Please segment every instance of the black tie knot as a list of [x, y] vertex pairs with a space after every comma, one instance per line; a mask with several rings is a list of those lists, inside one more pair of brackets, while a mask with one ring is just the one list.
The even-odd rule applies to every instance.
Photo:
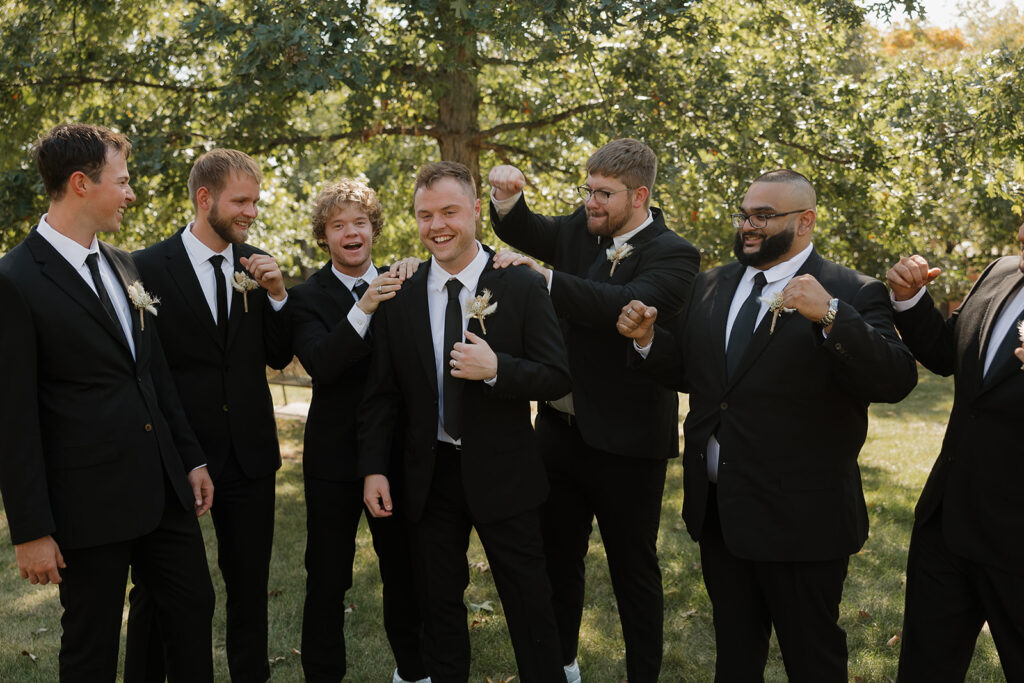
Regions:
[[223, 256], [219, 254], [215, 254], [208, 259], [215, 269], [219, 269], [221, 265], [224, 260]]
[[361, 299], [367, 290], [369, 285], [364, 280], [360, 279], [353, 285], [353, 291], [355, 295], [357, 301]]
[[452, 278], [447, 281], [446, 286], [449, 302], [458, 300], [458, 297], [463, 287], [461, 281], [456, 278]]
[[759, 296], [763, 288], [767, 284], [766, 277], [764, 272], [758, 272], [753, 279], [753, 286]]

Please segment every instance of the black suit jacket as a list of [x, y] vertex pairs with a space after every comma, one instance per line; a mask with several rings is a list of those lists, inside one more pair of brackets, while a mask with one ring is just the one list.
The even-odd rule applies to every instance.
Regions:
[[[701, 259], [697, 248], [667, 228], [660, 209], [652, 209], [654, 222], [628, 241], [634, 251], [616, 266], [614, 276], [610, 275], [612, 265], [597, 238], [587, 231], [584, 207], [565, 217], [546, 217], [530, 212], [523, 197], [503, 219], [499, 219], [491, 204], [491, 221], [497, 235], [513, 247], [551, 265], [554, 269], [550, 294], [556, 312], [563, 321], [568, 350], [574, 405], [579, 431], [589, 446], [621, 455], [658, 459], [678, 457], [678, 395], [673, 391], [628, 368], [630, 341], [617, 333], [615, 325], [621, 308], [634, 298], [659, 308], [659, 318], [669, 322], [683, 310]], [[642, 429], [623, 428], [640, 425]]]
[[648, 359], [639, 365], [656, 376], [674, 377], [678, 388], [689, 393], [690, 404], [685, 426], [683, 518], [693, 539], [701, 540], [707, 500], [706, 446], [713, 433], [721, 445], [717, 491], [723, 537], [730, 552], [741, 558], [765, 561], [811, 561], [833, 559], [856, 552], [867, 538], [868, 521], [857, 459], [866, 436], [869, 401], [897, 402], [917, 385], [915, 360], [896, 334], [886, 288], [880, 282], [826, 260], [813, 251], [797, 274], [812, 274], [840, 304], [829, 338], [824, 337], [820, 326], [795, 313], [780, 315], [774, 333], [769, 335], [772, 313], [765, 314], [731, 379], [726, 376], [725, 329], [730, 305], [745, 266], [735, 262], [698, 275], [684, 322], [673, 336], [658, 328]]
[[[206, 461], [180, 407], [150, 313], [143, 331], [134, 307], [131, 315], [136, 356], [134, 360], [119, 325], [110, 319], [95, 293], [54, 248], [35, 231], [0, 261], [0, 355], [4, 362], [5, 390], [0, 393], [0, 480], [12, 541], [17, 544], [52, 534], [63, 549], [91, 547], [137, 538], [155, 529], [164, 511], [165, 475], [184, 508], [192, 510], [193, 498], [185, 473]], [[124, 288], [140, 278], [129, 255], [100, 241], [99, 247]]]
[[919, 362], [931, 371], [946, 376], [954, 374], [954, 403], [940, 453], [933, 467], [915, 511], [915, 524], [921, 524], [941, 508], [943, 532], [948, 546], [960, 556], [1016, 574], [1024, 573], [1024, 495], [1024, 457], [1021, 406], [1024, 401], [1024, 372], [1015, 356], [994, 360], [989, 379], [983, 380], [984, 363], [992, 327], [1004, 306], [1024, 280], [1018, 266], [1019, 256], [1006, 256], [989, 265], [958, 309], [945, 321], [927, 293], [911, 310], [896, 314], [896, 323], [901, 334]]
[[[185, 248], [180, 231], [167, 239], [133, 255], [146, 288], [161, 299], [156, 323], [178, 391], [189, 421], [208, 457], [211, 476], [216, 480], [233, 446], [239, 465], [249, 478], [271, 475], [281, 464], [272, 400], [266, 380], [266, 365], [280, 369], [291, 361], [290, 341], [286, 311], [272, 311], [265, 289], [259, 288], [248, 292], [249, 312], [245, 313], [242, 294], [231, 289], [227, 294], [232, 297], [226, 348], [219, 337], [213, 317]], [[244, 271], [239, 258], [263, 252], [247, 244], [233, 246], [234, 272]]]
[[[480, 381], [467, 382], [462, 396], [462, 474], [466, 500], [473, 517], [482, 522], [496, 521], [539, 506], [547, 496], [549, 487], [531, 423], [530, 400], [553, 399], [565, 394], [571, 387], [558, 323], [541, 277], [524, 267], [493, 270], [490, 257], [477, 286], [477, 294], [488, 288], [499, 307], [486, 318], [486, 336], [476, 318], [469, 321], [468, 329], [486, 340], [498, 358], [497, 380], [493, 388]], [[432, 264], [428, 261], [405, 283], [395, 298], [383, 304], [375, 313], [374, 344], [370, 374], [359, 419], [360, 475], [387, 473], [393, 427], [403, 402], [407, 411], [404, 452], [401, 466], [405, 480], [406, 512], [414, 522], [422, 515], [432, 481], [437, 441], [438, 391], [425, 283]]]
[[[303, 463], [304, 476], [333, 481], [354, 481], [362, 478], [358, 471], [356, 418], [369, 371], [372, 331], [364, 338], [359, 336], [348, 321], [347, 316], [355, 300], [350, 290], [333, 274], [330, 261], [304, 283], [289, 290], [289, 309], [292, 320], [292, 343], [296, 355], [314, 382], [304, 438]], [[400, 448], [402, 439], [395, 439], [395, 447]]]

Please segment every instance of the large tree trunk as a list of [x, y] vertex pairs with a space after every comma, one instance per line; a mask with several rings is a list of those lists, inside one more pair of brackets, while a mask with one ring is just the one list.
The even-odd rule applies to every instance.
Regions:
[[[479, 98], [478, 93], [475, 37], [461, 21], [454, 20], [450, 25], [455, 29], [448, 34], [454, 37], [446, 45], [450, 55], [455, 55], [442, 67], [448, 90], [438, 100], [438, 141], [442, 160], [459, 162], [467, 166], [474, 180], [479, 197], [481, 189], [479, 158], [480, 147], [478, 118], [479, 114]], [[482, 230], [478, 221], [477, 238], [481, 238]]]

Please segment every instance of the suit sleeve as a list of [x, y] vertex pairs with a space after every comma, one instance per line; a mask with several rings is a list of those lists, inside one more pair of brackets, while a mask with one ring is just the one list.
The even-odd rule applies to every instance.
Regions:
[[337, 381], [347, 369], [370, 354], [371, 347], [352, 327], [347, 318], [343, 317], [331, 325], [314, 310], [315, 298], [298, 289], [291, 293], [288, 306], [292, 319], [292, 344], [295, 354], [312, 379], [318, 383], [329, 383]]
[[519, 250], [538, 260], [548, 263], [556, 262], [557, 235], [567, 217], [548, 217], [533, 213], [526, 205], [525, 196], [521, 196], [510, 212], [503, 218], [499, 218], [492, 203], [488, 200], [490, 206], [492, 227], [499, 238], [514, 248]]
[[397, 421], [402, 399], [389, 350], [389, 327], [387, 311], [390, 306], [382, 306], [376, 311], [373, 345], [373, 353], [363, 399], [358, 409], [358, 450], [359, 456], [357, 473], [361, 478], [373, 474], [387, 474], [390, 470], [390, 459], [394, 429]]
[[613, 329], [622, 308], [633, 299], [658, 308], [659, 316], [666, 320], [679, 314], [686, 305], [701, 260], [697, 249], [681, 238], [647, 243], [641, 248], [645, 250], [643, 266], [632, 280], [624, 284], [595, 281], [555, 270], [552, 275], [551, 298], [559, 314], [574, 323], [599, 329]]
[[54, 533], [56, 527], [49, 501], [38, 408], [36, 336], [31, 311], [19, 292], [5, 276], [0, 275], [0, 356], [3, 360], [6, 389], [0, 392], [0, 483], [12, 544], [20, 544]]
[[533, 400], [555, 400], [572, 390], [564, 344], [557, 317], [545, 287], [544, 278], [531, 274], [527, 279], [525, 309], [521, 312], [523, 316], [523, 357], [515, 357], [505, 353], [496, 352], [498, 363], [497, 379], [492, 389], [495, 395], [511, 398]]
[[292, 304], [289, 300], [281, 310], [275, 311], [270, 303], [270, 298], [267, 294], [264, 307], [263, 322], [263, 333], [265, 353], [267, 365], [278, 370], [283, 369], [291, 362], [293, 354], [291, 345], [290, 322], [289, 310]]
[[[881, 282], [872, 279], [859, 288], [851, 302], [840, 301], [836, 319], [828, 338], [821, 342], [834, 356], [836, 361], [834, 372], [836, 378], [849, 394], [870, 402], [898, 402], [913, 390], [917, 382], [917, 372], [914, 358], [895, 330], [892, 310], [887, 290]], [[811, 325], [812, 333], [821, 337], [821, 328], [817, 325]]]

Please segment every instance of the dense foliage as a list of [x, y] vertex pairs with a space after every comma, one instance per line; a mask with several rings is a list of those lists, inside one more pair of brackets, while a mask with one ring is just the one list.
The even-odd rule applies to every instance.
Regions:
[[561, 213], [572, 207], [587, 153], [612, 137], [631, 134], [654, 147], [662, 164], [654, 200], [666, 209], [670, 225], [706, 250], [705, 265], [728, 260], [732, 233], [726, 218], [752, 177], [772, 167], [793, 166], [811, 177], [819, 190], [819, 250], [878, 276], [898, 254], [919, 250], [955, 274], [942, 280], [953, 296], [963, 291], [968, 271], [1012, 245], [1021, 210], [1024, 61], [1019, 42], [1021, 18], [1013, 11], [962, 34], [909, 27], [877, 29], [863, 21], [866, 10], [882, 16], [899, 8], [916, 9], [913, 0], [854, 4], [851, 0], [764, 1], [680, 0], [499, 2], [495, 0], [331, 1], [326, 0], [184, 1], [145, 4], [91, 0], [0, 1], [0, 222], [0, 252], [18, 243], [46, 207], [30, 158], [31, 145], [40, 132], [63, 119], [103, 123], [129, 134], [137, 148], [130, 165], [139, 199], [116, 240], [126, 247], [141, 247], [177, 230], [190, 216], [185, 179], [194, 156], [214, 145], [237, 147], [260, 159], [266, 174], [262, 226], [253, 241], [279, 255], [292, 276], [302, 277], [322, 258], [309, 239], [309, 204], [322, 182], [344, 176], [362, 177], [379, 191], [388, 217], [381, 257], [421, 252], [410, 214], [412, 177], [420, 163], [439, 158], [460, 160], [483, 175], [495, 163], [513, 163], [527, 172], [530, 201], [542, 210]]

